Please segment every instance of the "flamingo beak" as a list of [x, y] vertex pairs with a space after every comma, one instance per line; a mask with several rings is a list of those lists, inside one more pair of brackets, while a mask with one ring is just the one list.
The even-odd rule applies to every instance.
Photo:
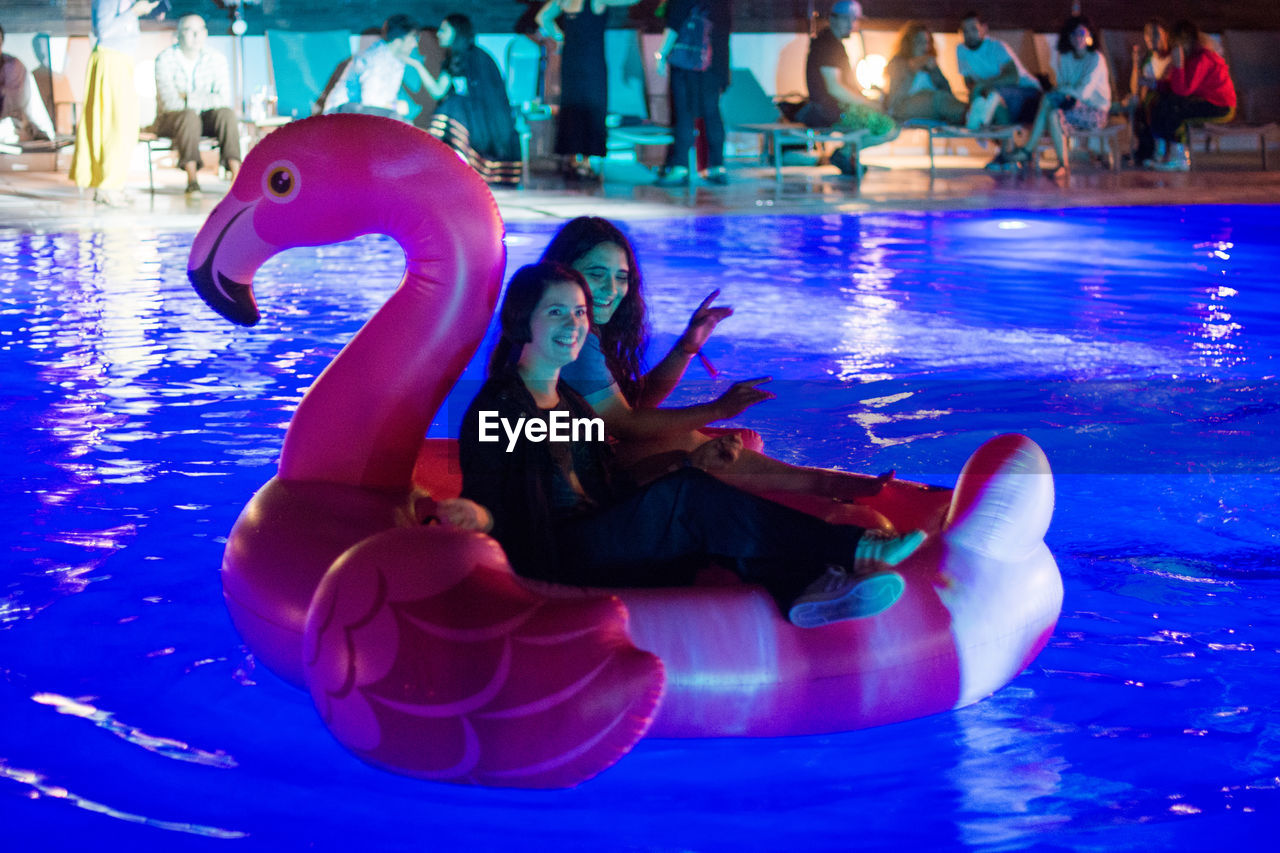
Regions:
[[261, 320], [252, 284], [254, 272], [277, 250], [258, 237], [253, 227], [253, 213], [257, 202], [242, 203], [228, 196], [212, 213], [194, 240], [188, 274], [191, 284], [204, 302], [229, 321], [244, 326], [253, 326]]

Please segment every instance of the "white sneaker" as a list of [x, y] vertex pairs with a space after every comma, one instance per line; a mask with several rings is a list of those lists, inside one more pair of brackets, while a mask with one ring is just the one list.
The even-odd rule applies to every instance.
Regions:
[[788, 614], [789, 621], [800, 628], [814, 628], [840, 621], [875, 616], [887, 610], [900, 599], [905, 589], [905, 581], [897, 572], [887, 571], [855, 578], [840, 566], [828, 566], [826, 572], [811, 584], [793, 603]]

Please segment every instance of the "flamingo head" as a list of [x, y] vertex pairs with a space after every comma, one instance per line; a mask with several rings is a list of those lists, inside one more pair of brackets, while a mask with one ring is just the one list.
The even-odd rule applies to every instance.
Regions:
[[215, 311], [234, 323], [250, 327], [261, 319], [252, 285], [255, 272], [273, 255], [290, 247], [335, 244], [369, 233], [387, 233], [399, 242], [410, 258], [448, 254], [451, 247], [426, 246], [443, 231], [428, 224], [435, 218], [450, 216], [450, 234], [469, 227], [501, 232], [495, 205], [482, 180], [447, 147], [420, 130], [397, 120], [363, 115], [333, 115], [310, 118], [284, 126], [263, 138], [249, 153], [228, 195], [217, 205], [193, 241], [187, 274], [196, 291]]

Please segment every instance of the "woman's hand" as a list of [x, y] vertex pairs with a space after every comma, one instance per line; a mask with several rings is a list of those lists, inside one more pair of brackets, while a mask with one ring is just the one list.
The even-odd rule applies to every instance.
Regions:
[[733, 314], [733, 307], [721, 306], [712, 307], [711, 303], [718, 297], [721, 291], [717, 289], [707, 296], [694, 312], [685, 331], [677, 342], [677, 347], [687, 355], [693, 356], [699, 352], [719, 322]]
[[713, 473], [731, 465], [736, 461], [742, 451], [743, 445], [741, 437], [734, 433], [719, 436], [703, 443], [690, 453], [688, 459], [692, 466], [709, 473]]
[[493, 517], [487, 509], [476, 502], [463, 498], [456, 498], [437, 502], [435, 515], [444, 526], [487, 533], [493, 527]]
[[774, 393], [756, 386], [766, 382], [771, 381], [771, 377], [760, 377], [739, 382], [730, 387], [713, 405], [717, 413], [716, 420], [732, 418], [751, 406], [776, 397]]

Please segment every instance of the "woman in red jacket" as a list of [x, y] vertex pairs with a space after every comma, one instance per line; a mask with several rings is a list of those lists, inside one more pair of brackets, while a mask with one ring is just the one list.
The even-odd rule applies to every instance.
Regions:
[[1155, 159], [1143, 163], [1146, 167], [1174, 171], [1188, 171], [1190, 166], [1188, 154], [1183, 140], [1186, 121], [1196, 119], [1228, 119], [1235, 111], [1236, 95], [1227, 64], [1221, 56], [1205, 45], [1201, 32], [1194, 23], [1183, 19], [1174, 26], [1171, 37], [1173, 44], [1172, 58], [1159, 94], [1152, 108], [1149, 132], [1154, 139]]

